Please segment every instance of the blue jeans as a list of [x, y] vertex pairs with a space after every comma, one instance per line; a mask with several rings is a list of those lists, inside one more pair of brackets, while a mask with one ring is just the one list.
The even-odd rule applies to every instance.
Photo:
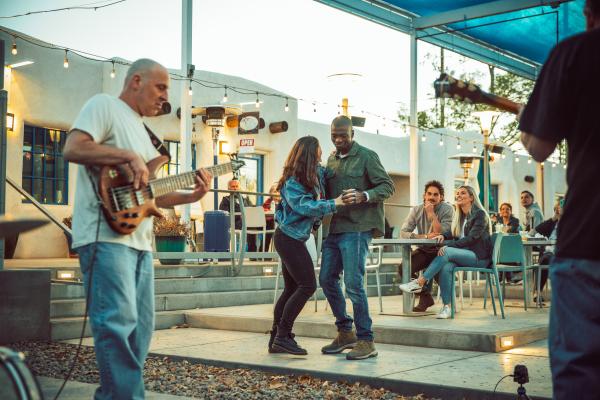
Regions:
[[555, 257], [550, 266], [550, 277], [552, 281], [552, 301], [550, 313], [549, 341], [550, 363], [553, 381], [553, 399], [597, 399], [600, 392], [600, 274], [600, 261], [594, 260], [575, 259]]
[[451, 305], [452, 286], [454, 283], [454, 270], [455, 266], [485, 268], [490, 264], [490, 259], [483, 260], [479, 260], [474, 252], [466, 249], [450, 247], [446, 247], [444, 256], [436, 256], [422, 275], [429, 281], [433, 279], [435, 275], [439, 273], [439, 282], [442, 300], [444, 305]]
[[[357, 232], [329, 234], [323, 245], [322, 262], [319, 278], [320, 284], [336, 318], [336, 325], [339, 331], [351, 331], [354, 322], [358, 339], [373, 341], [372, 321], [369, 315], [367, 296], [364, 287], [364, 280], [366, 260], [369, 245], [372, 238], [371, 230], [364, 232]], [[340, 284], [340, 275], [342, 271], [347, 294], [352, 303], [354, 320], [346, 313], [346, 302]]]
[[154, 328], [154, 272], [151, 252], [137, 250], [118, 244], [101, 242], [96, 244], [97, 248], [93, 264], [91, 288], [88, 287], [90, 271], [90, 265], [94, 244], [83, 246], [77, 249], [80, 257], [80, 264], [84, 279], [85, 291], [91, 290], [89, 298], [89, 316], [94, 340], [96, 357], [100, 375], [100, 387], [96, 390], [95, 399], [144, 399], [143, 369]]

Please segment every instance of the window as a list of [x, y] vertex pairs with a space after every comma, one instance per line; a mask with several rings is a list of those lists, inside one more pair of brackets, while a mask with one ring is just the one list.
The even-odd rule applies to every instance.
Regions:
[[[171, 159], [163, 168], [165, 175], [176, 175], [180, 173], [179, 169], [180, 163], [181, 146], [179, 141], [175, 141], [165, 140], [164, 144], [171, 156]], [[191, 165], [193, 170], [196, 169], [196, 145], [192, 143], [192, 161]]]
[[62, 149], [66, 140], [66, 132], [60, 130], [24, 125], [22, 187], [38, 201], [43, 204], [56, 204], [65, 205], [68, 201], [68, 162], [63, 158]]
[[[263, 170], [264, 156], [255, 154], [251, 155], [239, 155], [238, 158], [246, 163], [239, 171], [239, 177], [241, 190], [246, 191], [259, 192], [263, 192]], [[254, 205], [261, 205], [263, 202], [263, 196], [249, 196]]]

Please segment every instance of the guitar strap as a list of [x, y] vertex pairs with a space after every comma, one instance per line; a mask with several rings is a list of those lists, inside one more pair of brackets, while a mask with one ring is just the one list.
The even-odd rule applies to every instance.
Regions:
[[171, 156], [163, 142], [156, 136], [146, 124], [144, 124], [144, 126], [150, 138], [153, 145], [160, 154], [164, 156], [168, 157], [169, 161], [171, 160]]

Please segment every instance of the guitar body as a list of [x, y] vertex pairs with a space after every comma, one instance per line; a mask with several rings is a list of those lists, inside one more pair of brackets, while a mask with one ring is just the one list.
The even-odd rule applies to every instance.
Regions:
[[[105, 166], [101, 168], [98, 178], [98, 191], [103, 203], [103, 211], [108, 224], [115, 232], [122, 234], [131, 234], [147, 216], [162, 217], [153, 197], [147, 195], [150, 187], [141, 184], [139, 190], [132, 190], [118, 189], [131, 187], [133, 183], [133, 172], [127, 164], [113, 166]], [[168, 162], [168, 158], [162, 155], [153, 159], [146, 164], [150, 174], [149, 180], [154, 179], [160, 168]]]

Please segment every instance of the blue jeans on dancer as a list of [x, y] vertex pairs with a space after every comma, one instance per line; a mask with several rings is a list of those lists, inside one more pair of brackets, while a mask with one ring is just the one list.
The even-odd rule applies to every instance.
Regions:
[[[335, 317], [338, 330], [351, 332], [353, 321], [356, 327], [356, 335], [359, 340], [373, 341], [372, 322], [368, 312], [368, 304], [367, 297], [364, 287], [364, 280], [366, 260], [368, 249], [372, 239], [372, 231], [354, 232], [329, 234], [323, 245], [322, 262], [319, 278], [320, 284], [330, 304]], [[340, 276], [342, 272], [347, 295], [352, 302], [354, 319], [347, 314], [346, 303], [340, 284]]]

